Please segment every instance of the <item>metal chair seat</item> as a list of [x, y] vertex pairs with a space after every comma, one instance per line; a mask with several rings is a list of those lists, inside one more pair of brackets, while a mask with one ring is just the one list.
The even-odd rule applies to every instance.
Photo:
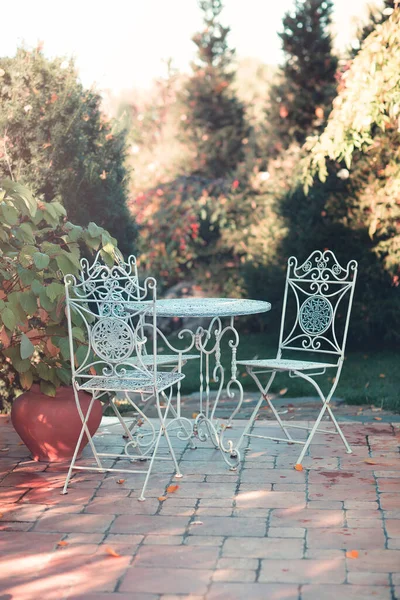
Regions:
[[243, 365], [249, 368], [256, 368], [269, 369], [277, 371], [301, 371], [337, 367], [337, 364], [319, 362], [283, 359], [262, 359], [258, 360], [251, 360], [237, 361], [237, 365]]
[[153, 377], [150, 377], [146, 374], [137, 373], [133, 376], [129, 377], [93, 377], [79, 386], [79, 389], [94, 391], [125, 392], [148, 393], [154, 393], [155, 386], [159, 392], [160, 392], [181, 380], [184, 379], [185, 375], [177, 372], [157, 373], [156, 382]]
[[[152, 366], [154, 363], [154, 355], [142, 355], [139, 361], [139, 358], [127, 359], [125, 362], [128, 364], [135, 366], [140, 366], [140, 364], [147, 366]], [[173, 365], [178, 364], [179, 358], [177, 354], [168, 354], [164, 355], [156, 355], [156, 361], [157, 365]], [[182, 360], [185, 364], [186, 360], [199, 359], [201, 355], [189, 354], [187, 355], [182, 355]]]

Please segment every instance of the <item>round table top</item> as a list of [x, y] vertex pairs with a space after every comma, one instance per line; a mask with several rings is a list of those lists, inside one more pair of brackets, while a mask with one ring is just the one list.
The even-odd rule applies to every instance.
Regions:
[[226, 317], [233, 316], [248, 315], [266, 312], [272, 308], [270, 302], [256, 300], [244, 299], [216, 298], [181, 298], [179, 299], [162, 299], [156, 301], [156, 312], [159, 317]]

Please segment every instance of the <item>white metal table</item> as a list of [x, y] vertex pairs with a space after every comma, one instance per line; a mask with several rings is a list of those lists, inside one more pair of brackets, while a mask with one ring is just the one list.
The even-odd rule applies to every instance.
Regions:
[[[180, 387], [178, 383], [176, 416], [177, 420], [185, 423], [185, 430], [189, 428], [190, 436], [194, 436], [200, 441], [211, 440], [216, 447], [220, 449], [225, 460], [230, 467], [235, 468], [240, 459], [239, 452], [230, 441], [224, 443], [224, 432], [240, 409], [243, 401], [243, 387], [237, 376], [236, 354], [239, 343], [239, 335], [235, 325], [235, 317], [262, 313], [271, 310], [270, 302], [246, 299], [212, 298], [184, 298], [156, 300], [156, 309], [157, 317], [180, 318], [194, 317], [211, 319], [207, 328], [199, 327], [194, 331], [185, 327], [178, 334], [179, 339], [189, 339], [186, 348], [175, 348], [163, 334], [165, 344], [183, 358], [195, 347], [200, 355], [199, 413], [193, 422], [181, 416]], [[238, 394], [237, 404], [227, 421], [219, 422], [214, 416], [224, 388], [229, 398], [233, 398]], [[231, 353], [230, 375], [226, 383], [225, 370], [221, 363], [221, 341], [226, 337]], [[210, 386], [211, 377], [219, 385], [215, 399], [211, 401]], [[228, 321], [223, 325], [223, 319]]]

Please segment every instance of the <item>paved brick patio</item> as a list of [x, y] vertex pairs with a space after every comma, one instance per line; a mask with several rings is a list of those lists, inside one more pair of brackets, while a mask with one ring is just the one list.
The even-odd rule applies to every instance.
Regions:
[[[76, 472], [67, 496], [60, 495], [67, 465], [32, 462], [7, 418], [0, 419], [0, 554], [0, 600], [170, 600], [186, 598], [193, 600], [400, 600], [400, 425], [396, 423], [344, 423], [343, 429], [353, 448], [353, 455], [346, 455], [336, 436], [317, 436], [301, 473], [292, 469], [299, 447], [252, 438], [239, 472], [229, 472], [218, 452], [204, 444], [194, 452], [183, 442], [175, 441], [185, 478], [174, 481], [170, 474], [170, 463], [160, 463], [161, 473], [152, 475], [145, 504], [137, 502], [142, 476], [128, 474], [122, 484], [116, 483], [121, 476]], [[121, 435], [108, 422], [98, 439], [105, 447], [122, 448]], [[257, 421], [254, 428], [267, 435], [277, 431], [274, 425], [266, 421]], [[179, 489], [162, 502], [157, 499], [171, 482], [179, 483]], [[240, 421], [230, 433], [234, 436], [240, 433]], [[359, 553], [357, 559], [345, 554], [355, 550]]]

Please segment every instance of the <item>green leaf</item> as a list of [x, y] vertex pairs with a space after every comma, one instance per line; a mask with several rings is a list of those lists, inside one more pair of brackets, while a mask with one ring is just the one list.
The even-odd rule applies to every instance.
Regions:
[[35, 274], [32, 270], [19, 268], [18, 270], [18, 274], [24, 286], [26, 286], [31, 285], [35, 278]]
[[62, 357], [66, 360], [70, 360], [70, 354], [69, 339], [68, 337], [64, 337], [62, 338], [58, 338], [56, 344], [60, 349]]
[[30, 224], [26, 222], [23, 222], [17, 229], [17, 235], [18, 239], [20, 239], [24, 242], [32, 244], [35, 243], [35, 238], [33, 234], [33, 230]]
[[26, 335], [26, 334], [22, 333], [21, 336], [20, 351], [21, 359], [23, 360], [27, 359], [31, 357], [34, 351], [34, 346]]
[[37, 268], [37, 269], [42, 270], [48, 266], [50, 261], [50, 257], [46, 254], [39, 252], [34, 252], [33, 257], [34, 263]]
[[45, 363], [41, 362], [36, 365], [36, 369], [41, 379], [44, 380], [49, 381], [50, 379], [50, 370], [49, 366]]
[[29, 390], [31, 387], [33, 383], [33, 374], [31, 370], [30, 370], [23, 373], [20, 373], [20, 381], [22, 386], [25, 390]]
[[31, 289], [34, 294], [38, 296], [44, 289], [43, 285], [39, 281], [35, 279], [33, 282], [32, 280]]
[[38, 307], [37, 304], [37, 298], [32, 291], [24, 291], [19, 296], [19, 301], [21, 305], [24, 310], [28, 315], [33, 316], [36, 312]]
[[71, 382], [71, 371], [65, 368], [60, 368], [57, 370], [57, 374], [62, 383], [66, 384], [64, 385], [69, 385]]
[[75, 264], [70, 259], [66, 254], [62, 254], [56, 256], [56, 261], [59, 269], [62, 271], [63, 275], [69, 274], [70, 273], [74, 274], [78, 271], [79, 267], [77, 268]]
[[[72, 323], [82, 329], [83, 329], [84, 325], [85, 325], [84, 320], [81, 314], [78, 312], [74, 310], [75, 311], [71, 311], [71, 319]], [[86, 317], [89, 321], [90, 317], [91, 316], [87, 315], [86, 316]]]
[[95, 238], [89, 237], [91, 236], [87, 234], [85, 235], [84, 233], [84, 240], [86, 245], [90, 248], [97, 251], [100, 245], [100, 241], [99, 238]]
[[86, 346], [81, 346], [77, 349], [76, 354], [76, 358], [79, 366], [81, 366], [83, 365], [88, 351], [88, 347]]
[[66, 211], [64, 207], [61, 203], [57, 201], [53, 201], [50, 205], [54, 210], [56, 215], [60, 217], [61, 216], [65, 216], [67, 215]]
[[83, 227], [74, 225], [72, 223], [68, 222], [65, 224], [65, 228], [68, 232], [68, 235], [71, 241], [74, 242], [78, 241], [82, 235], [83, 231]]
[[6, 223], [7, 223], [12, 226], [16, 224], [18, 221], [19, 214], [15, 207], [10, 205], [5, 204], [0, 208], [2, 208], [2, 212]]
[[34, 217], [37, 209], [37, 202], [30, 190], [26, 187], [20, 184], [10, 180], [6, 179], [1, 181], [1, 187], [6, 191], [9, 196], [22, 204], [28, 211], [31, 216]]
[[40, 383], [40, 388], [41, 392], [49, 396], [54, 397], [55, 397], [56, 393], [56, 386], [52, 383], [48, 381], [42, 380]]
[[40, 304], [42, 308], [49, 312], [53, 310], [55, 307], [55, 303], [49, 299], [46, 293], [46, 288], [44, 287], [40, 290], [39, 294]]
[[19, 253], [19, 261], [23, 267], [27, 267], [33, 264], [33, 255], [38, 251], [36, 246], [30, 245], [24, 245], [21, 249]]
[[83, 330], [77, 327], [73, 327], [72, 330], [72, 334], [73, 338], [78, 340], [82, 342], [85, 342], [85, 336]]
[[3, 350], [4, 355], [10, 358], [13, 366], [18, 373], [25, 373], [29, 371], [31, 367], [31, 363], [29, 359], [21, 359], [20, 352], [19, 348], [14, 346], [7, 349]]
[[94, 222], [90, 222], [87, 228], [87, 230], [89, 234], [92, 238], [100, 237], [102, 233], [102, 228], [98, 227]]
[[17, 320], [14, 313], [10, 308], [6, 307], [1, 312], [1, 317], [4, 324], [10, 331], [13, 331], [16, 326], [17, 322]]
[[45, 287], [46, 294], [51, 301], [53, 301], [62, 296], [65, 294], [65, 289], [64, 285], [61, 284], [56, 282], [53, 282]]
[[8, 306], [12, 311], [16, 320], [17, 325], [20, 324], [24, 324], [26, 321], [26, 315], [20, 303], [21, 292], [11, 292], [8, 296]]

